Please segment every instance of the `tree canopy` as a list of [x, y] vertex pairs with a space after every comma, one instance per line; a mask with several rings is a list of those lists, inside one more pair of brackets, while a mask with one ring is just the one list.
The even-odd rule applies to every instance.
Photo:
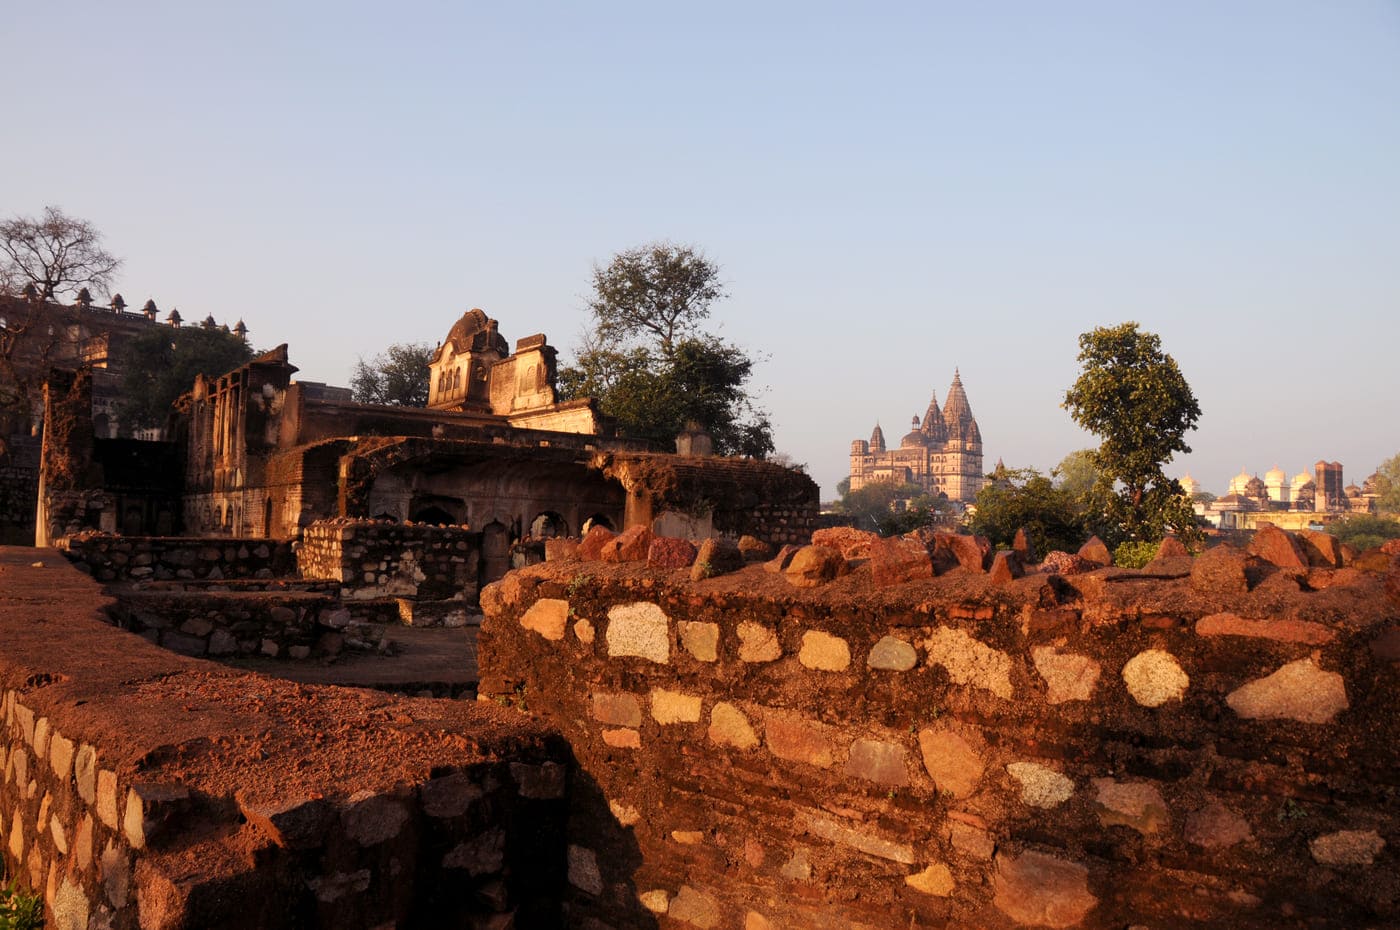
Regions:
[[369, 359], [359, 358], [352, 373], [351, 384], [354, 400], [359, 403], [419, 407], [425, 407], [428, 401], [430, 372], [428, 366], [435, 350], [433, 345], [425, 343], [397, 343], [389, 346], [385, 351]]
[[1002, 468], [992, 474], [975, 499], [969, 524], [970, 532], [987, 537], [995, 545], [1010, 545], [1019, 529], [1025, 529], [1039, 554], [1056, 550], [1074, 552], [1092, 535], [1084, 498], [1064, 486], [1059, 486], [1033, 468], [1015, 469]]
[[558, 386], [562, 398], [596, 397], [604, 414], [616, 418], [624, 433], [665, 447], [692, 422], [710, 434], [718, 454], [763, 457], [774, 450], [769, 414], [758, 407], [749, 386], [756, 360], [745, 350], [701, 329], [713, 302], [724, 296], [717, 266], [692, 247], [655, 243], [620, 253], [606, 266], [594, 268], [592, 295], [588, 303], [593, 325], [585, 333], [573, 364], [561, 366]]
[[1079, 336], [1081, 374], [1065, 395], [1064, 404], [1077, 424], [1100, 437], [1101, 443], [1091, 457], [1101, 473], [1100, 482], [1113, 519], [1125, 540], [1152, 541], [1160, 539], [1169, 528], [1188, 537], [1196, 532], [1194, 514], [1178, 482], [1165, 476], [1163, 468], [1176, 452], [1190, 453], [1185, 437], [1202, 415], [1197, 401], [1174, 359], [1162, 351], [1160, 338], [1130, 322], [1111, 327], [1100, 327]]
[[1383, 462], [1379, 467], [1376, 474], [1377, 482], [1376, 490], [1378, 494], [1377, 508], [1383, 512], [1394, 514], [1400, 514], [1400, 453]]
[[[869, 483], [856, 490], [850, 490], [848, 481], [834, 510], [851, 518], [851, 524], [859, 529], [876, 532], [883, 536], [898, 535], [940, 522], [952, 509], [947, 499], [928, 494], [915, 484], [883, 481]], [[901, 502], [905, 505], [896, 509]]]
[[173, 403], [183, 393], [190, 390], [197, 375], [217, 377], [237, 368], [253, 357], [253, 350], [240, 336], [217, 329], [198, 327], [162, 327], [152, 327], [124, 344], [118, 352], [115, 366], [122, 372], [121, 397], [117, 407], [117, 416], [124, 429], [131, 430], [162, 427]]
[[19, 294], [27, 285], [33, 285], [39, 297], [52, 299], [65, 294], [76, 295], [86, 287], [105, 293], [122, 261], [103, 249], [100, 232], [88, 221], [67, 215], [57, 207], [49, 206], [39, 218], [16, 216], [0, 221], [0, 293]]
[[1391, 539], [1400, 538], [1400, 520], [1369, 514], [1355, 514], [1329, 524], [1327, 530], [1341, 541], [1360, 551], [1376, 547]]

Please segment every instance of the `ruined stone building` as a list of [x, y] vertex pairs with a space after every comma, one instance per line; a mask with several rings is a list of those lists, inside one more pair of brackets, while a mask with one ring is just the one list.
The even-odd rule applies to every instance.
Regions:
[[982, 437], [960, 379], [960, 372], [956, 371], [942, 411], [933, 395], [923, 418], [914, 415], [911, 431], [902, 438], [897, 448], [887, 448], [882, 428], [877, 424], [869, 441], [857, 440], [850, 445], [850, 489], [854, 491], [868, 484], [880, 482], [915, 485], [927, 493], [946, 496], [951, 501], [970, 503], [984, 484]]
[[[157, 327], [182, 325], [179, 310], [172, 310], [162, 321], [155, 300], [148, 300], [140, 311], [130, 311], [120, 293], [113, 296], [107, 307], [95, 305], [84, 289], [74, 304], [66, 305], [32, 296], [0, 296], [0, 543], [28, 544], [34, 541], [39, 467], [44, 419], [43, 386], [52, 369], [88, 369], [91, 378], [83, 387], [89, 399], [93, 438], [107, 440], [143, 438], [121, 428], [116, 414], [122, 379], [118, 361], [124, 345]], [[240, 319], [231, 331], [245, 337], [248, 331]], [[210, 315], [200, 325], [208, 329], [220, 326]], [[144, 481], [139, 467], [129, 473], [133, 480]], [[113, 468], [120, 472], [126, 467], [119, 463]]]
[[[557, 401], [553, 349], [542, 334], [526, 337], [510, 353], [496, 321], [473, 309], [455, 323], [432, 359], [429, 408], [357, 404], [322, 385], [297, 383], [285, 344], [218, 378], [199, 377], [177, 405], [171, 442], [140, 444], [149, 461], [176, 462], [178, 474], [162, 485], [178, 498], [172, 514], [166, 499], [116, 499], [103, 467], [56, 476], [41, 533], [53, 539], [86, 527], [150, 533], [159, 518], [182, 534], [289, 539], [317, 520], [345, 517], [466, 526], [479, 535], [486, 580], [503, 575], [509, 546], [522, 539], [579, 534], [594, 523], [617, 529], [643, 524], [680, 535], [745, 534], [784, 543], [810, 532], [817, 513], [817, 487], [805, 474], [764, 462], [651, 452], [645, 444], [615, 436], [593, 400]], [[109, 443], [75, 433], [77, 449], [64, 451], [70, 460], [98, 463], [115, 451]], [[67, 389], [51, 392], [50, 404], [83, 408], [82, 377]]]

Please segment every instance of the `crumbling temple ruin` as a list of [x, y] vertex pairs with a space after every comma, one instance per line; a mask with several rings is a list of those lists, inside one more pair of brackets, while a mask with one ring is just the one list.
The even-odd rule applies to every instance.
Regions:
[[850, 455], [850, 490], [858, 490], [868, 484], [879, 482], [914, 485], [925, 493], [964, 503], [971, 503], [984, 483], [982, 437], [961, 382], [960, 373], [956, 371], [941, 411], [934, 394], [922, 419], [914, 415], [911, 431], [902, 438], [898, 447], [887, 448], [882, 427], [877, 423], [869, 440], [852, 441]]

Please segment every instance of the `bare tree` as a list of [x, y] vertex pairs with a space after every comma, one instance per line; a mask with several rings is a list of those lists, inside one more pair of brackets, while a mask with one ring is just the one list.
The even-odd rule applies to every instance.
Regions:
[[52, 299], [63, 293], [77, 294], [82, 288], [90, 288], [105, 294], [121, 261], [103, 248], [99, 231], [88, 221], [67, 215], [58, 207], [48, 206], [40, 218], [17, 216], [0, 222], [0, 292], [15, 294], [31, 283], [41, 298]]

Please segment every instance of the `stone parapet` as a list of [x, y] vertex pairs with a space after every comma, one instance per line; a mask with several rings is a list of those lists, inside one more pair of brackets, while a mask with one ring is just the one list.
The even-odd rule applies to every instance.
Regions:
[[482, 592], [481, 696], [520, 705], [558, 726], [572, 747], [586, 792], [571, 795], [568, 910], [578, 926], [741, 927], [1225, 927], [1385, 927], [1400, 921], [1400, 815], [1393, 801], [1400, 764], [1399, 600], [1388, 600], [1380, 574], [1250, 565], [1249, 584], [1221, 585], [1183, 559], [1142, 571], [1099, 569], [1071, 576], [1037, 573], [998, 582], [967, 568], [878, 589], [860, 562], [822, 587], [801, 590], [758, 566], [695, 583], [685, 573], [595, 562], [548, 562], [513, 573]]
[[477, 593], [482, 535], [458, 526], [440, 526], [359, 519], [338, 519], [317, 522], [306, 528], [297, 552], [297, 564], [302, 578], [339, 582], [341, 596], [348, 600], [406, 597], [427, 600], [463, 599], [474, 603]]
[[223, 579], [269, 579], [290, 574], [295, 565], [290, 542], [259, 538], [161, 537], [126, 536], [90, 531], [59, 538], [54, 545], [80, 570], [105, 583], [187, 580], [217, 581]]
[[169, 928], [379, 928], [388, 926], [551, 927], [561, 925], [559, 895], [565, 872], [564, 805], [566, 747], [545, 728], [489, 703], [404, 699], [370, 691], [308, 686], [247, 674], [174, 654], [96, 619], [105, 601], [96, 584], [59, 560], [32, 565], [35, 550], [0, 549], [0, 762], [0, 851], [8, 877], [44, 896], [47, 926], [62, 928]]

